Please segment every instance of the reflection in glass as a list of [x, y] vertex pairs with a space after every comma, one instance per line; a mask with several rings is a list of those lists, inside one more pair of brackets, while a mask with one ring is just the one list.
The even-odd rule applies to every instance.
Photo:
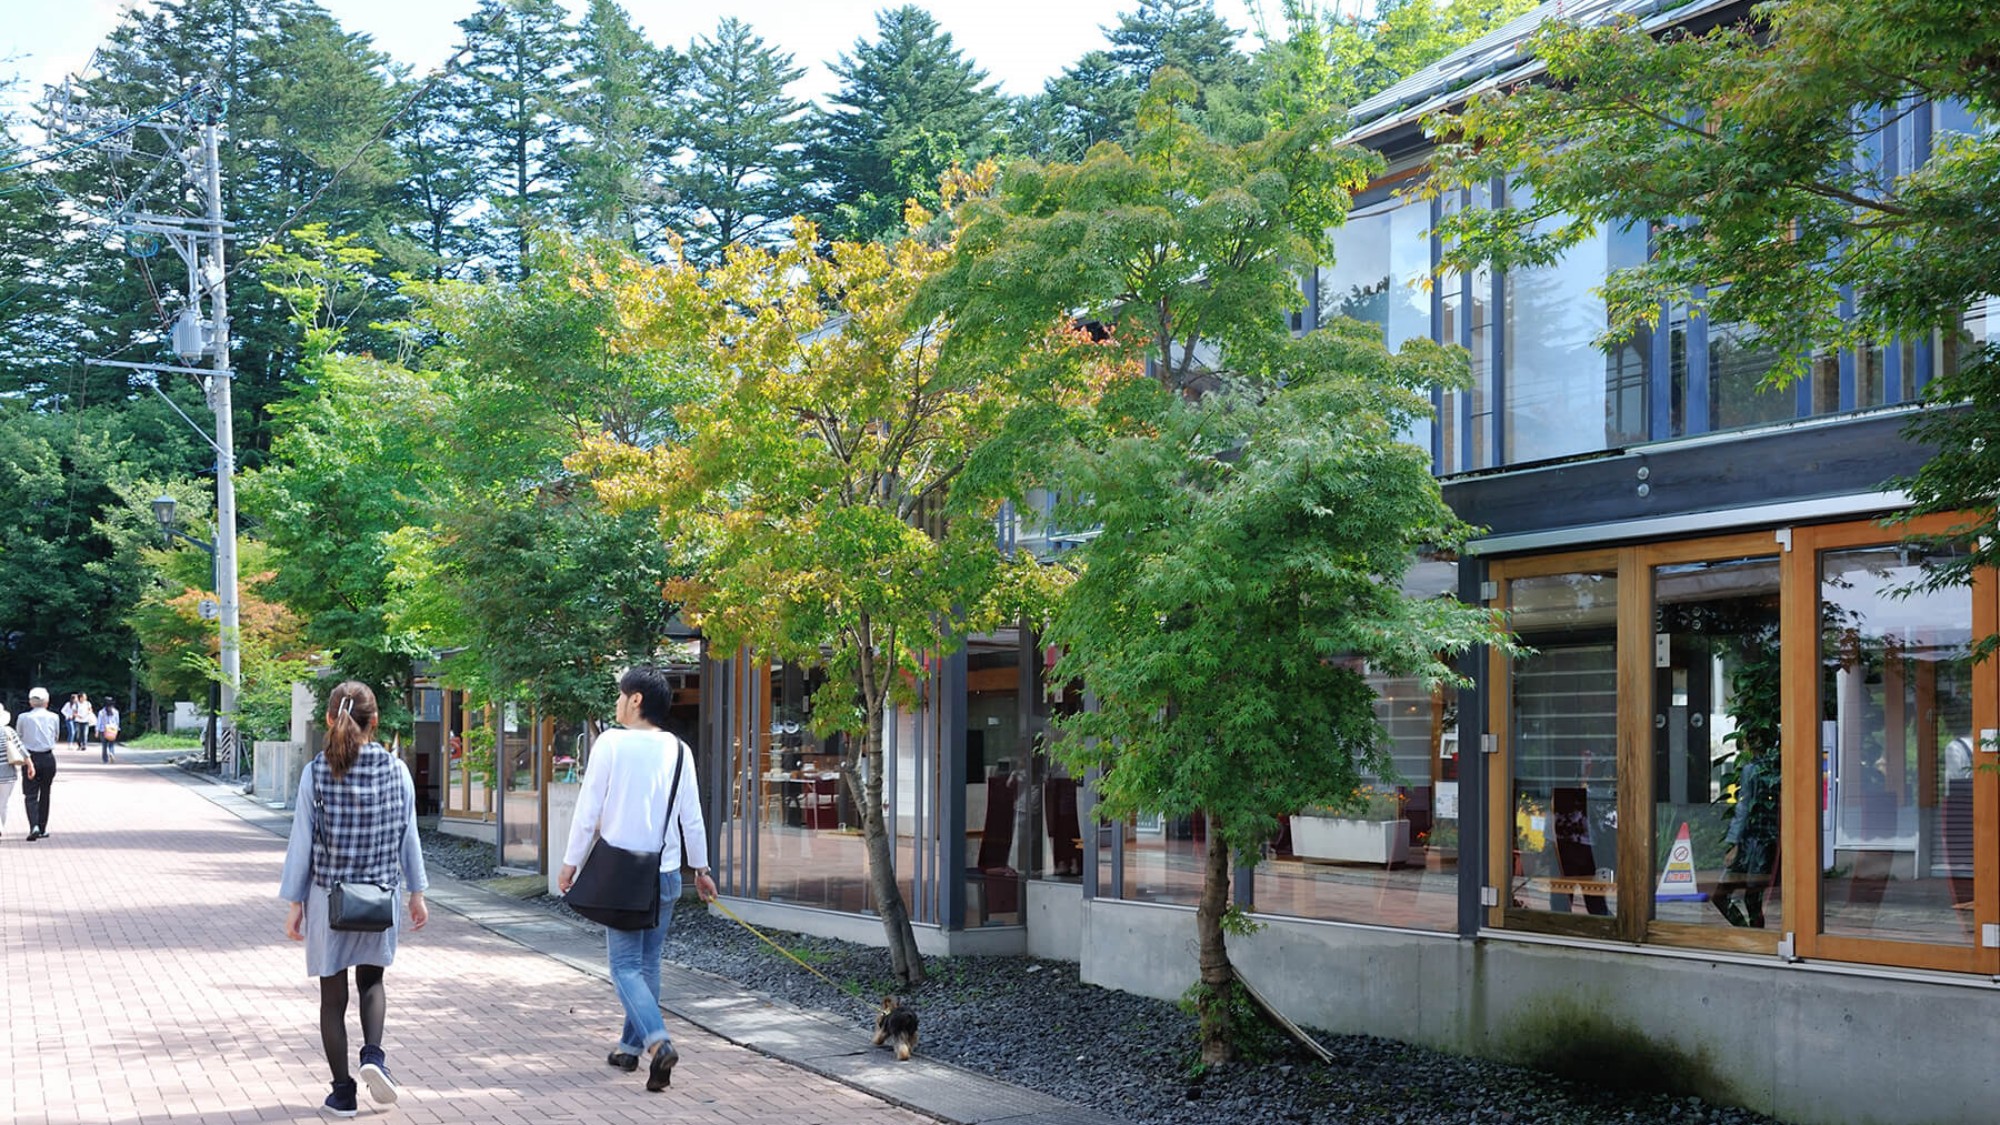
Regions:
[[1033, 802], [1023, 790], [1031, 774], [1019, 731], [1019, 640], [1011, 629], [998, 638], [980, 638], [968, 644], [965, 771], [967, 890], [965, 926], [1017, 925], [1022, 922], [1023, 873], [1032, 869], [1033, 854], [1029, 832]]
[[1819, 771], [1822, 783], [1821, 898], [1825, 934], [1969, 946], [1976, 935], [1973, 915], [1971, 591], [1962, 585], [1904, 596], [1902, 590], [1946, 557], [1917, 548], [1894, 546], [1824, 553], [1820, 562]]
[[[1507, 461], [1519, 463], [1617, 447], [1646, 439], [1645, 390], [1649, 371], [1650, 339], [1641, 335], [1605, 351], [1596, 342], [1607, 329], [1606, 305], [1598, 293], [1609, 268], [1623, 264], [1635, 242], [1643, 262], [1645, 242], [1644, 230], [1599, 228], [1550, 266], [1515, 269], [1505, 273], [1505, 420]], [[1568, 222], [1564, 216], [1540, 224], [1544, 233]], [[1525, 190], [1516, 189], [1517, 205], [1525, 204]]]
[[1796, 415], [1796, 395], [1791, 389], [1769, 387], [1763, 382], [1778, 362], [1778, 351], [1760, 339], [1751, 326], [1729, 322], [1708, 323], [1708, 426], [1711, 432], [1788, 420]]
[[823, 672], [778, 663], [769, 666], [752, 728], [757, 743], [743, 759], [757, 770], [752, 789], [756, 796], [758, 897], [854, 913], [867, 910], [871, 895], [852, 797], [845, 792], [838, 769], [841, 755], [837, 738], [820, 739], [811, 729], [810, 698], [823, 680]]
[[1779, 745], [1782, 669], [1778, 639], [1780, 576], [1779, 559], [1768, 556], [1655, 568], [1653, 757], [1655, 806], [1652, 870], [1656, 878], [1653, 916], [1666, 922], [1774, 929], [1780, 905], [1778, 867], [1782, 822]]
[[[1431, 293], [1425, 282], [1432, 272], [1429, 201], [1396, 202], [1355, 215], [1333, 233], [1334, 261], [1319, 271], [1319, 323], [1324, 324], [1335, 317], [1348, 317], [1382, 326], [1386, 344], [1393, 350], [1412, 338], [1431, 338]], [[1426, 419], [1414, 424], [1404, 438], [1424, 449], [1430, 449], [1430, 422]]]
[[1611, 915], [1617, 898], [1617, 774], [1616, 573], [1606, 571], [1517, 579], [1509, 585], [1510, 627], [1532, 651], [1515, 659], [1510, 685], [1513, 827], [1512, 906], [1566, 913], [1581, 908], [1592, 915]]
[[1375, 714], [1386, 732], [1395, 776], [1371, 780], [1370, 809], [1335, 817], [1330, 809], [1286, 818], [1254, 875], [1254, 903], [1260, 913], [1441, 930], [1455, 927], [1459, 825], [1456, 691], [1446, 686], [1431, 691], [1416, 679], [1369, 676], [1376, 693]]
[[515, 728], [505, 734], [500, 779], [503, 789], [501, 862], [508, 866], [531, 871], [541, 870], [545, 838], [542, 821], [542, 770], [544, 742], [549, 724], [531, 715], [528, 722], [515, 724]]

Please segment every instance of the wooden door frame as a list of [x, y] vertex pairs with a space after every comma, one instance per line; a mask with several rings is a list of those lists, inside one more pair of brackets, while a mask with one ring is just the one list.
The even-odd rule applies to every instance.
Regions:
[[[1769, 955], [1778, 953], [1782, 933], [1796, 929], [1792, 916], [1796, 899], [1780, 871], [1781, 925], [1774, 931], [1659, 921], [1645, 916], [1638, 904], [1651, 905], [1651, 882], [1659, 860], [1654, 856], [1656, 796], [1654, 789], [1650, 717], [1655, 713], [1652, 647], [1657, 595], [1652, 574], [1660, 566], [1750, 558], [1775, 558], [1780, 569], [1781, 627], [1784, 619], [1782, 597], [1787, 584], [1785, 540], [1782, 531], [1768, 530], [1640, 546], [1633, 570], [1642, 596], [1628, 599], [1636, 604], [1637, 627], [1628, 638], [1621, 619], [1620, 652], [1637, 649], [1638, 664], [1629, 682], [1621, 686], [1621, 697], [1637, 715], [1631, 738], [1632, 823], [1640, 829], [1641, 848], [1629, 849], [1640, 866], [1634, 892], [1636, 929], [1645, 944]], [[1792, 811], [1788, 802], [1782, 809], [1788, 824]], [[1789, 840], [1784, 859], [1789, 862]], [[1784, 650], [1782, 632], [1778, 644]]]
[[[1977, 938], [1986, 925], [2000, 922], [2000, 769], [1988, 747], [1977, 747], [1974, 776], [1974, 854], [1973, 945], [1957, 946], [1822, 934], [1820, 829], [1819, 682], [1816, 658], [1808, 669], [1786, 665], [1783, 728], [1785, 831], [1786, 926], [1795, 936], [1795, 954], [1800, 957], [1927, 970], [1991, 974], [2000, 973], [2000, 949], [1982, 947]], [[1795, 528], [1787, 562], [1783, 644], [1817, 654], [1821, 640], [1819, 626], [1820, 557], [1822, 552], [1896, 546], [1911, 535], [1942, 534], [1964, 524], [1964, 515], [1930, 516], [1888, 528], [1873, 520]], [[1973, 667], [1974, 732], [2000, 727], [2000, 660], [1989, 659]], [[1974, 639], [2000, 631], [2000, 601], [1992, 571], [1981, 571], [1973, 577], [1971, 625]]]
[[[1626, 864], [1622, 850], [1618, 861], [1619, 901], [1612, 917], [1581, 916], [1511, 907], [1514, 837], [1511, 719], [1511, 657], [1495, 648], [1489, 653], [1488, 728], [1493, 745], [1488, 766], [1488, 885], [1496, 890], [1495, 904], [1487, 909], [1487, 925], [1512, 931], [1607, 940], [1625, 939], [1629, 933], [1625, 918], [1629, 895], [1622, 893]], [[1573, 573], [1607, 573], [1613, 576], [1618, 596], [1616, 630], [1623, 634], [1627, 610], [1625, 566], [1630, 562], [1630, 549], [1584, 551], [1492, 561], [1487, 572], [1496, 594], [1488, 606], [1502, 615], [1511, 607], [1513, 581]], [[1621, 695], [1616, 727], [1621, 744], [1625, 740], [1626, 709]], [[1626, 657], [1621, 645], [1614, 660], [1618, 678], [1624, 678]], [[1619, 814], [1623, 824], [1627, 788], [1620, 779]], [[1615, 757], [1621, 775], [1626, 763], [1622, 745]]]

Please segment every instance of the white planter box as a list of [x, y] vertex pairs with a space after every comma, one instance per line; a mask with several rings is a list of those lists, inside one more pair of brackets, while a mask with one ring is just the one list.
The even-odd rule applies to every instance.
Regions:
[[1406, 862], [1408, 858], [1409, 822], [1404, 819], [1380, 821], [1296, 815], [1290, 819], [1293, 854], [1299, 858], [1358, 863], [1377, 863], [1388, 866]]

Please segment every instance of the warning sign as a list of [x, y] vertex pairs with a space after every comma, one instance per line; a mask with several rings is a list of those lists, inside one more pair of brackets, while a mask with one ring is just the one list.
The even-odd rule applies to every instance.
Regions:
[[1667, 861], [1656, 890], [1656, 902], [1702, 902], [1705, 897], [1698, 889], [1692, 855], [1692, 847], [1688, 822], [1682, 822], [1669, 852]]

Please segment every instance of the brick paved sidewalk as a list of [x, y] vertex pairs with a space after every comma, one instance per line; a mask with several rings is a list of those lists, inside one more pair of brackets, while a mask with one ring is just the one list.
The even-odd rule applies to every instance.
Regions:
[[[47, 839], [30, 844], [17, 791], [0, 858], [0, 1122], [35, 1125], [147, 1122], [252, 1123], [316, 1120], [329, 1081], [317, 1034], [317, 987], [304, 971], [303, 948], [282, 938], [284, 907], [275, 896], [284, 843], [158, 770], [61, 751]], [[405, 1096], [385, 1119], [363, 1098], [362, 1118], [416, 1123], [655, 1122], [921, 1123], [929, 1120], [826, 1078], [726, 1042], [668, 1016], [682, 1060], [668, 1093], [646, 1094], [643, 1073], [623, 1074], [602, 1063], [622, 1019], [608, 984], [482, 929], [453, 911], [434, 908], [426, 931], [404, 935], [398, 960], [388, 973], [387, 1049]], [[350, 1009], [350, 1039], [359, 1048], [358, 1021]]]

